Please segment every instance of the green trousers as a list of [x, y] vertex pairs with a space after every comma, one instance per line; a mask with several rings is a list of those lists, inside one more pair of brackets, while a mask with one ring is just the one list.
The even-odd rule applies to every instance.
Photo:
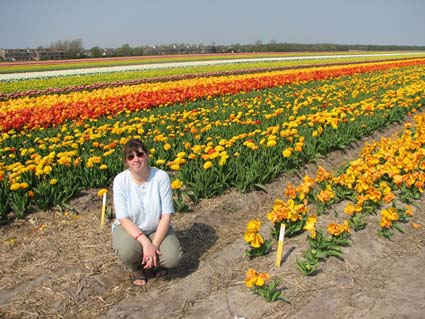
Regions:
[[[141, 268], [141, 265], [143, 253], [141, 244], [128, 234], [126, 230], [120, 225], [116, 225], [112, 233], [112, 246], [115, 253], [118, 257], [131, 272]], [[175, 268], [179, 263], [183, 254], [180, 243], [171, 225], [166, 235], [159, 248], [161, 255], [159, 255], [159, 261], [158, 266], [168, 268]], [[155, 231], [147, 236], [152, 240], [155, 234]]]

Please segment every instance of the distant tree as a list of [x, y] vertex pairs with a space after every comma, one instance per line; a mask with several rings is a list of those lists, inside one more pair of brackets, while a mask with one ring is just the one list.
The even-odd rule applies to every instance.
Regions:
[[211, 53], [217, 53], [217, 47], [215, 42], [212, 42], [211, 47]]
[[241, 47], [242, 47], [240, 43], [234, 43], [236, 44], [232, 44], [229, 49], [231, 53], [237, 53], [241, 52]]
[[97, 46], [90, 48], [90, 52], [92, 57], [102, 57], [103, 49]]
[[73, 40], [67, 40], [63, 41], [59, 40], [52, 44], [50, 46], [51, 49], [63, 50], [64, 52], [65, 58], [78, 58], [83, 52], [84, 51], [83, 42], [81, 39], [75, 39]]
[[131, 56], [132, 54], [132, 50], [130, 46], [128, 45], [130, 44], [124, 44], [119, 48], [118, 48], [117, 52], [119, 56]]
[[77, 39], [75, 40], [71, 40], [69, 46], [69, 53], [71, 57], [78, 57], [82, 54], [84, 50], [83, 42], [81, 39]]
[[144, 50], [143, 47], [137, 47], [133, 48], [132, 56], [133, 55], [134, 56], [142, 56], [144, 54]]

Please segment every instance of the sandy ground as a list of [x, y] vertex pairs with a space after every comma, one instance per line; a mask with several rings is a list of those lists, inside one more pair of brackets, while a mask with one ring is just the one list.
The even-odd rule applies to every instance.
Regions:
[[[307, 247], [306, 234], [285, 239], [283, 264], [279, 269], [274, 266], [275, 250], [268, 255], [251, 260], [243, 257], [247, 244], [242, 240], [246, 224], [251, 217], [263, 220], [262, 234], [268, 239], [271, 225], [265, 217], [276, 198], [281, 198], [284, 187], [288, 182], [295, 184], [307, 173], [313, 175], [318, 164], [332, 170], [357, 157], [364, 140], [344, 152], [339, 151], [304, 167], [295, 175], [286, 174], [267, 185], [267, 192], [259, 191], [242, 194], [231, 191], [219, 197], [202, 201], [189, 212], [175, 214], [173, 225], [183, 245], [185, 253], [181, 265], [162, 280], [151, 279], [145, 288], [135, 288], [129, 283], [128, 274], [113, 254], [111, 247], [110, 220], [103, 228], [99, 226], [101, 201], [94, 190], [85, 192], [71, 202], [73, 212], [38, 212], [0, 228], [0, 318], [244, 318], [392, 318], [425, 318], [425, 278], [423, 274], [425, 258], [425, 228], [413, 229], [411, 222], [419, 223], [425, 226], [424, 198], [418, 201], [410, 223], [403, 224], [404, 233], [395, 231], [390, 241], [378, 236], [378, 216], [368, 216], [366, 229], [353, 233], [351, 246], [344, 248], [345, 260], [330, 258], [320, 264], [320, 271], [314, 276], [304, 277], [296, 267], [295, 261]], [[283, 292], [289, 302], [282, 301], [268, 303], [244, 286], [245, 271], [250, 267], [281, 277]], [[336, 208], [318, 219], [323, 226], [335, 218]], [[388, 135], [400, 127], [395, 126], [371, 137], [377, 139], [383, 135]]]

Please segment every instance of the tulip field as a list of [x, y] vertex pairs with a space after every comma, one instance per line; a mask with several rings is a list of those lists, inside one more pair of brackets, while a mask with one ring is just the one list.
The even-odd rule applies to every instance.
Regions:
[[[425, 54], [410, 54], [331, 57], [325, 54], [312, 58], [279, 61], [266, 59], [283, 56], [275, 54], [236, 56], [264, 60], [231, 62], [231, 56], [213, 57], [169, 57], [151, 59], [47, 62], [0, 65], [0, 262], [0, 317], [94, 318], [98, 317], [199, 318], [208, 313], [210, 318], [307, 318], [388, 316], [395, 312], [412, 317], [423, 312], [421, 268], [423, 261], [423, 192], [425, 188]], [[114, 177], [124, 169], [122, 149], [129, 138], [141, 138], [148, 148], [150, 165], [163, 169], [170, 175], [176, 211], [172, 224], [184, 248], [182, 265], [170, 271], [171, 276], [164, 282], [149, 278], [147, 290], [133, 288], [110, 247], [110, 226], [104, 228], [102, 198], [108, 196], [107, 223], [111, 223], [113, 211], [109, 193]], [[160, 294], [162, 303], [143, 307]], [[160, 61], [181, 64], [159, 67]], [[184, 62], [201, 62], [206, 64], [191, 65]], [[143, 63], [154, 66], [145, 69]]]
[[423, 103], [425, 58], [329, 66], [321, 66], [283, 70], [214, 76], [202, 76], [165, 81], [134, 84], [130, 82], [97, 89], [51, 94], [31, 95], [4, 99], [0, 103], [1, 156], [0, 163], [0, 218], [5, 219], [11, 211], [20, 218], [33, 211], [62, 206], [84, 189], [106, 187], [123, 167], [121, 157], [121, 146], [131, 137], [142, 138], [150, 148], [151, 165], [167, 170], [178, 184], [179, 199], [196, 202], [222, 193], [229, 188], [235, 188], [242, 192], [260, 188], [279, 174], [296, 169], [302, 164], [324, 155], [332, 150], [344, 148], [352, 142], [392, 123], [402, 121], [405, 116], [422, 108]]

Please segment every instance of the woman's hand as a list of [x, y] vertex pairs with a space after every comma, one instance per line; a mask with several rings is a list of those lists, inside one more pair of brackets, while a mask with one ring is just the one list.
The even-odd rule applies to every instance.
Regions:
[[142, 236], [145, 238], [140, 239], [139, 242], [141, 242], [143, 250], [143, 257], [142, 264], [144, 265], [144, 269], [154, 268], [158, 266], [158, 257], [161, 253], [159, 249], [145, 236]]

